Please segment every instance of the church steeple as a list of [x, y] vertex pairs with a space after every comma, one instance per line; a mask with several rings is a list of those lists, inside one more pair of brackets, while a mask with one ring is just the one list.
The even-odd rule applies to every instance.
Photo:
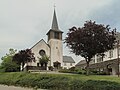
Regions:
[[61, 66], [62, 66], [63, 61], [63, 57], [62, 42], [62, 33], [63, 33], [59, 28], [56, 15], [55, 8], [54, 6], [54, 11], [52, 23], [51, 29], [49, 30], [47, 34], [48, 38], [48, 44], [50, 47], [50, 62], [51, 66], [54, 66], [54, 62], [60, 62]]
[[53, 16], [52, 25], [51, 29], [49, 30], [47, 34], [48, 36], [48, 41], [52, 39], [62, 40], [62, 33], [64, 33], [60, 30], [59, 29], [56, 15], [55, 9], [54, 7], [54, 12]]
[[53, 18], [52, 25], [51, 29], [54, 30], [59, 30], [57, 19], [55, 9], [54, 7], [54, 11]]

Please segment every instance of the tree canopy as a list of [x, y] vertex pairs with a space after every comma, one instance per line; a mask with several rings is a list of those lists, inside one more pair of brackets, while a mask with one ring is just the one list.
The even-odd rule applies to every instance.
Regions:
[[24, 67], [24, 64], [28, 62], [35, 61], [34, 53], [32, 53], [31, 49], [24, 49], [26, 50], [21, 50], [13, 56], [13, 61], [14, 61], [20, 65], [21, 65], [21, 62]]
[[2, 59], [1, 67], [0, 65], [0, 67], [1, 71], [6, 72], [13, 72], [21, 70], [20, 69], [19, 65], [12, 61], [12, 59], [15, 54], [17, 50], [11, 49], [9, 49], [9, 53], [8, 53], [0, 59]]
[[87, 20], [83, 27], [78, 27], [80, 28], [74, 27], [70, 28], [68, 34], [67, 32], [67, 37], [65, 38], [65, 42], [70, 49], [71, 49], [71, 51], [77, 55], [79, 55], [85, 58], [85, 59], [87, 63], [87, 68], [89, 65], [90, 60], [91, 62], [91, 58], [97, 54], [99, 54], [104, 53], [104, 52], [109, 50], [112, 49], [115, 43], [115, 38], [116, 40], [115, 35], [116, 29], [111, 30], [109, 26], [110, 25], [105, 25], [107, 26], [100, 24], [96, 24], [96, 22], [88, 21]]

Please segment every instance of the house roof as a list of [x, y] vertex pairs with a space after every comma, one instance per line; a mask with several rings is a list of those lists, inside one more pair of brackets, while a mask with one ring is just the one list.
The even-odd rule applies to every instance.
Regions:
[[[86, 67], [86, 60], [82, 60], [75, 65], [76, 66], [84, 66], [85, 65]], [[90, 64], [93, 64], [94, 63], [93, 59], [91, 62], [90, 60]]]
[[75, 63], [75, 62], [71, 56], [63, 56], [63, 62], [68, 63]]
[[82, 64], [86, 64], [86, 61], [84, 60], [82, 60], [75, 65], [78, 66]]

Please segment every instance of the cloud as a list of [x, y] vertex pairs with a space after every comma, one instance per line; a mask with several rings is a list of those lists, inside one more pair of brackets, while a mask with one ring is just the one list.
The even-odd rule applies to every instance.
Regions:
[[93, 20], [98, 21], [96, 22], [101, 23], [107, 25], [109, 24], [112, 28], [117, 28], [119, 32], [120, 26], [119, 24], [120, 20], [120, 11], [119, 13], [120, 8], [119, 5], [120, 1], [119, 0], [115, 0], [117, 1], [114, 1], [108, 5], [104, 7], [103, 7], [100, 9], [98, 9], [94, 11], [92, 11], [89, 17], [90, 18]]
[[[7, 53], [7, 52], [9, 48], [22, 49], [29, 48], [41, 39], [45, 39], [45, 41], [47, 41], [47, 37], [46, 34], [51, 27], [53, 11], [54, 8], [53, 7], [54, 3], [56, 3], [56, 11], [59, 25], [61, 30], [64, 31], [63, 38], [64, 39], [69, 28], [70, 28], [73, 26], [82, 26], [85, 21], [91, 19], [96, 20], [99, 22], [109, 22], [111, 24], [116, 26], [116, 28], [119, 24], [119, 20], [118, 16], [120, 16], [118, 11], [119, 7], [119, 3], [112, 0], [1, 0], [0, 3], [0, 57]], [[66, 49], [65, 44], [64, 46], [64, 54], [67, 55], [72, 55], [75, 57], [73, 54], [69, 54], [69, 49]], [[107, 21], [108, 15], [110, 19]], [[113, 17], [114, 17], [114, 19], [110, 18]], [[115, 13], [118, 13], [118, 15], [116, 14]]]

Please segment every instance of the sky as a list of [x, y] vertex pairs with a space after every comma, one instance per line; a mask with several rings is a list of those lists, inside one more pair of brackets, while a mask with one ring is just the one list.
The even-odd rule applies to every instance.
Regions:
[[[42, 39], [44, 39], [47, 43], [47, 38], [46, 33], [50, 30], [52, 23], [53, 14], [54, 8], [54, 3], [56, 7], [56, 13], [60, 30], [64, 32], [63, 35], [63, 40], [64, 40], [68, 31], [72, 26], [81, 27], [82, 27], [85, 22], [86, 21], [91, 20], [101, 24], [107, 25], [109, 24], [111, 28], [117, 28], [117, 32], [118, 31], [120, 30], [120, 5], [119, 7], [120, 0], [0, 0], [0, 58], [6, 54], [10, 48], [17, 49], [18, 51], [23, 49], [30, 48], [35, 44]], [[63, 46], [63, 54], [65, 55], [72, 56], [75, 61], [77, 62], [81, 60], [83, 59], [79, 56], [75, 56], [72, 52], [71, 54], [70, 49], [67, 48], [65, 44]]]

